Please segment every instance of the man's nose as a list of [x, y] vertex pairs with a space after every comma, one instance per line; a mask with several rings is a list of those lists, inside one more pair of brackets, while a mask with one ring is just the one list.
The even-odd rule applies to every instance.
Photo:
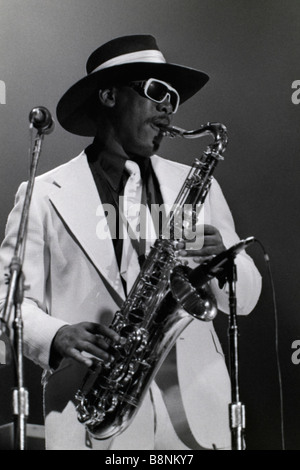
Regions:
[[157, 108], [159, 111], [163, 111], [167, 113], [168, 114], [172, 114], [173, 112], [173, 107], [170, 100], [171, 100], [171, 97], [169, 93], [168, 93], [164, 101], [160, 103], [157, 104]]

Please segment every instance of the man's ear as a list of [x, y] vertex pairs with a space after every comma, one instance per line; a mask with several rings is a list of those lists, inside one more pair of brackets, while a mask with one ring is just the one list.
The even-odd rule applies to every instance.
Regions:
[[112, 108], [115, 104], [116, 100], [116, 88], [114, 87], [110, 87], [112, 88], [100, 89], [99, 92], [99, 100], [104, 106]]

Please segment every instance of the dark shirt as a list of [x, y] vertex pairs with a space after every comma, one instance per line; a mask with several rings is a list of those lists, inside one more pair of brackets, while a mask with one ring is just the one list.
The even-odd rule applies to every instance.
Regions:
[[[126, 156], [109, 151], [103, 148], [95, 141], [85, 150], [89, 164], [102, 204], [110, 204], [114, 206], [117, 216], [119, 213], [119, 197], [123, 194], [128, 175], [125, 169]], [[140, 158], [135, 160], [139, 166], [143, 183], [143, 187], [142, 204], [148, 204], [150, 209], [152, 204], [162, 205], [163, 201], [156, 175], [153, 170], [150, 158]], [[123, 241], [122, 237], [117, 236], [112, 239], [118, 264], [120, 268]], [[145, 253], [145, 244], [143, 239], [137, 249], [140, 262], [143, 260]], [[119, 217], [116, 217], [116, 234], [119, 234]]]

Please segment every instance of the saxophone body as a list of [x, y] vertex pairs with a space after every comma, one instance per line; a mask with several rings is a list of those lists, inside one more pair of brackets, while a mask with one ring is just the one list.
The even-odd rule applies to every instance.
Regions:
[[169, 236], [164, 237], [164, 233], [176, 233], [176, 224], [180, 218], [176, 212], [182, 211], [185, 204], [189, 204], [195, 214], [198, 206], [204, 203], [211, 184], [213, 172], [219, 160], [223, 159], [223, 154], [227, 144], [227, 133], [224, 125], [216, 123], [209, 123], [194, 131], [186, 131], [177, 127], [170, 127], [163, 129], [164, 134], [171, 137], [196, 138], [211, 134], [214, 139], [200, 159], [196, 158], [174, 204], [172, 213], [167, 221], [168, 227], [154, 243], [126, 300], [114, 317], [111, 326], [121, 337], [122, 341], [114, 348], [114, 360], [112, 364], [99, 362], [89, 369], [80, 388], [75, 395], [78, 420], [85, 425], [90, 434], [97, 439], [105, 439], [122, 433], [134, 418], [154, 378], [167, 355], [181, 333], [194, 318], [204, 321], [212, 321], [217, 313], [216, 301], [208, 285], [197, 286], [195, 282], [191, 283], [189, 279], [190, 269], [180, 263], [177, 256], [177, 239]]

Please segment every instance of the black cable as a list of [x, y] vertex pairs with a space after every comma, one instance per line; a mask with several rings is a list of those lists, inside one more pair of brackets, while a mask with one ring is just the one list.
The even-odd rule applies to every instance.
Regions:
[[270, 258], [263, 245], [256, 237], [254, 241], [259, 244], [264, 254], [264, 257], [267, 268], [268, 273], [271, 287], [273, 304], [274, 313], [275, 335], [275, 347], [276, 359], [278, 378], [279, 387], [280, 405], [280, 413], [281, 435], [281, 440], [282, 450], [285, 450], [285, 444], [284, 421], [284, 414], [283, 397], [282, 376], [280, 364], [279, 351], [279, 338], [278, 319], [278, 315], [276, 298], [274, 282], [270, 262]]

